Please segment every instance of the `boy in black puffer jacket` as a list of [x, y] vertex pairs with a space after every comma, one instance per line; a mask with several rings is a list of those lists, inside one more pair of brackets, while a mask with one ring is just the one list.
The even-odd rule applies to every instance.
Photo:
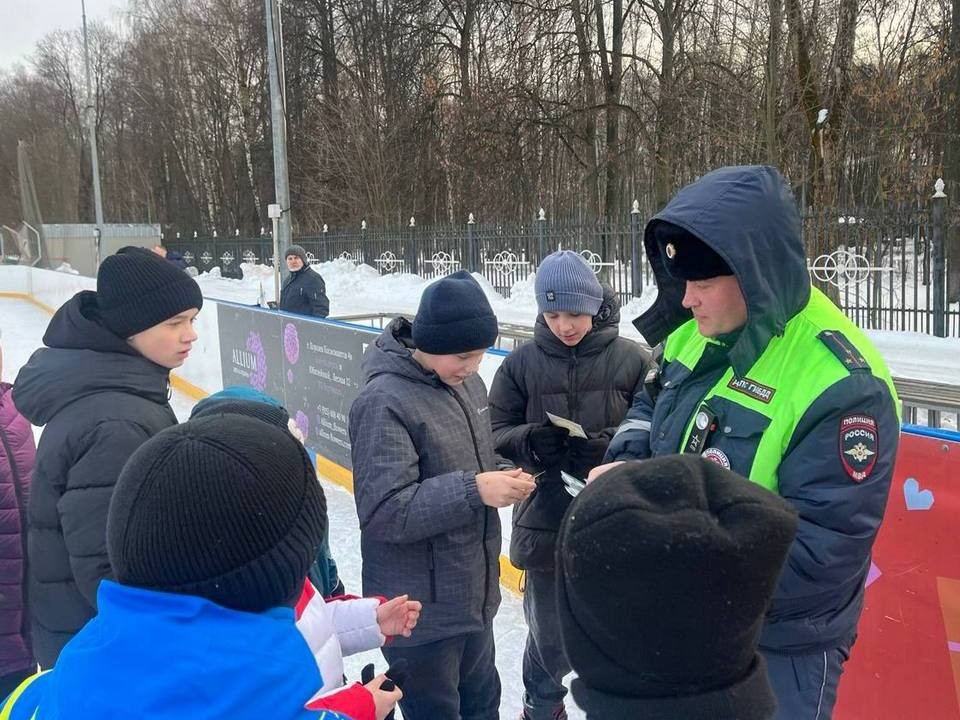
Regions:
[[[563, 677], [571, 670], [561, 647], [556, 614], [554, 552], [559, 525], [572, 498], [566, 493], [560, 474], [561, 469], [581, 478], [602, 461], [607, 445], [628, 410], [634, 393], [642, 388], [649, 357], [639, 344], [619, 337], [619, 304], [612, 289], [602, 287], [583, 258], [571, 251], [559, 251], [547, 257], [538, 269], [535, 286], [539, 311], [534, 342], [523, 345], [506, 358], [494, 378], [489, 398], [491, 419], [497, 451], [529, 472], [543, 472], [537, 492], [514, 508], [510, 561], [526, 572], [524, 610], [529, 629], [523, 664], [525, 720], [552, 720], [565, 718]], [[576, 438], [548, 421], [547, 412], [578, 422], [590, 437]]]
[[64, 645], [96, 614], [97, 587], [102, 579], [113, 577], [106, 547], [106, 517], [119, 472], [136, 449], [158, 432], [178, 423], [169, 403], [169, 374], [184, 363], [197, 336], [192, 324], [204, 301], [199, 286], [189, 275], [147, 249], [130, 247], [106, 258], [98, 270], [96, 291], [81, 291], [55, 313], [42, 339], [46, 347], [37, 350], [19, 373], [12, 392], [17, 407], [32, 424], [45, 427], [38, 448], [28, 508], [28, 578], [33, 646], [37, 661], [44, 670], [53, 667]]

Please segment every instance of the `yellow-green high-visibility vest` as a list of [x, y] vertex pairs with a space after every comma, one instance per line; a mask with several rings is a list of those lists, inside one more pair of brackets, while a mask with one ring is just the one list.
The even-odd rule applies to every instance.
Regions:
[[[821, 337], [821, 333], [835, 333], [841, 346], [847, 342], [867, 361], [871, 374], [886, 383], [894, 400], [899, 419], [901, 410], [891, 376], [884, 359], [862, 331], [851, 321], [819, 290], [813, 287], [808, 304], [787, 323], [783, 335], [774, 337], [744, 378], [736, 378], [731, 366], [703, 397], [707, 404], [711, 398], [719, 397], [758, 413], [770, 421], [762, 434], [748, 474], [749, 479], [773, 491], [778, 491], [778, 468], [799, 423], [808, 409], [824, 391], [849, 375], [851, 371]], [[714, 342], [700, 334], [695, 320], [690, 320], [669, 336], [664, 349], [664, 361], [679, 363], [691, 370], [695, 368], [708, 344]], [[696, 413], [689, 420], [677, 452], [682, 452], [693, 430]]]

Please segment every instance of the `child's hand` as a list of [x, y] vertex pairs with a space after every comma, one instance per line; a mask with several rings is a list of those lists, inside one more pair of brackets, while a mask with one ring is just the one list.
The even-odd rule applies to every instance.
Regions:
[[423, 606], [419, 601], [410, 601], [407, 595], [402, 595], [394, 598], [380, 605], [377, 609], [377, 620], [381, 633], [386, 636], [397, 636], [410, 637], [412, 632], [418, 621]]
[[389, 683], [387, 687], [395, 687], [391, 690], [384, 690], [380, 687], [389, 680], [385, 674], [381, 674], [363, 686], [370, 692], [373, 697], [375, 705], [375, 712], [377, 720], [384, 720], [393, 710], [398, 702], [403, 696], [402, 691], [397, 687], [393, 686], [393, 683]]
[[600, 465], [590, 470], [589, 474], [586, 480], [588, 484], [593, 481], [605, 472], [623, 463], [625, 461], [616, 461], [606, 464]]
[[509, 506], [524, 499], [536, 489], [532, 476], [519, 469], [505, 471], [495, 471], [479, 473], [475, 476], [478, 492], [483, 503], [490, 507], [499, 508]]

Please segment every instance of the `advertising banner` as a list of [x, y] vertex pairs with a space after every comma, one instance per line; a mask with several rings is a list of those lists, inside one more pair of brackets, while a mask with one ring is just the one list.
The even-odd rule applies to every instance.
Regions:
[[306, 444], [320, 455], [348, 469], [352, 468], [348, 428], [349, 409], [362, 385], [362, 359], [365, 349], [377, 337], [377, 330], [352, 327], [341, 323], [320, 321], [218, 302], [218, 314], [223, 386], [249, 385], [281, 401], [306, 438]]

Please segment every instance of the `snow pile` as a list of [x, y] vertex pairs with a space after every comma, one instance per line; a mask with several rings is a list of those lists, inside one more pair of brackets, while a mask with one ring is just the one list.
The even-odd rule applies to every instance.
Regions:
[[953, 385], [960, 385], [960, 363], [956, 362], [960, 354], [960, 338], [941, 338], [919, 333], [866, 330], [867, 334], [887, 361], [892, 374], [897, 377], [914, 379]]
[[66, 262], [62, 262], [56, 269], [55, 267], [55, 272], [58, 272], [75, 275], [80, 275], [79, 271], [73, 268], [70, 264]]
[[[378, 270], [367, 264], [358, 264], [347, 258], [337, 258], [331, 261], [313, 264], [312, 268], [324, 278], [333, 317], [385, 314], [401, 314], [414, 315], [424, 289], [439, 278], [428, 279], [407, 273], [380, 274]], [[241, 266], [243, 280], [223, 278], [218, 266], [198, 276], [197, 280], [205, 297], [248, 305], [264, 305], [275, 298], [273, 268], [244, 262]], [[535, 272], [517, 281], [506, 298], [499, 294], [484, 276], [474, 272], [473, 277], [477, 280], [501, 323], [532, 327], [536, 321]], [[640, 338], [631, 321], [651, 305], [656, 296], [656, 288], [648, 285], [640, 298], [635, 298], [621, 310], [621, 335], [634, 338]]]
[[[260, 273], [252, 272], [249, 276], [245, 271], [243, 279], [223, 278], [219, 267], [213, 267], [210, 271], [202, 273], [195, 278], [204, 297], [246, 305], [257, 305], [261, 303], [267, 281], [262, 281]], [[270, 278], [269, 285], [272, 294], [273, 283]], [[269, 268], [265, 268], [269, 273], [271, 279], [272, 273]]]

